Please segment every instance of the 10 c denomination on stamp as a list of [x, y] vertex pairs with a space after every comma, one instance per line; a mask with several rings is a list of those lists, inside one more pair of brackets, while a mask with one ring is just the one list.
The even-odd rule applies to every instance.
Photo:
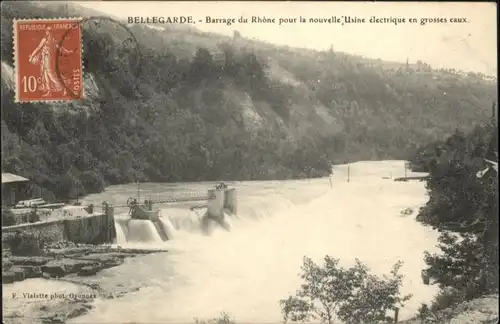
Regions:
[[82, 33], [81, 18], [63, 18], [59, 19], [15, 19], [13, 23], [14, 49], [15, 60], [14, 64], [16, 73], [16, 102], [51, 101], [57, 101], [78, 100], [84, 98], [83, 83], [82, 52]]

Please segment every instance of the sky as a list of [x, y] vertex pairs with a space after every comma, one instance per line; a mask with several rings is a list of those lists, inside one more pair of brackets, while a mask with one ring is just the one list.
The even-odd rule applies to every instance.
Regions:
[[[183, 2], [131, 1], [89, 2], [73, 2], [117, 17], [157, 17], [192, 16], [195, 22], [195, 27], [203, 31], [232, 35], [234, 30], [238, 30], [243, 37], [256, 39], [276, 44], [323, 50], [333, 46], [334, 50], [390, 61], [404, 62], [408, 59], [411, 64], [419, 60], [429, 64], [434, 68], [452, 68], [468, 71], [481, 72], [493, 76], [497, 75], [497, 11], [495, 3], [437, 2], [319, 2], [312, 1], [294, 2], [282, 2], [260, 1], [245, 2], [189, 1]], [[365, 23], [333, 24], [293, 23], [278, 25], [279, 18], [297, 18], [301, 16], [305, 18], [325, 18], [347, 16], [369, 19], [373, 16], [380, 18], [405, 18], [407, 23], [395, 25], [390, 23], [382, 24]], [[249, 18], [249, 23], [231, 25], [206, 23], [206, 16], [213, 18]], [[250, 23], [251, 16], [276, 18], [276, 24]], [[434, 23], [420, 24], [421, 18], [436, 19], [446, 18], [448, 23]], [[467, 19], [467, 23], [450, 23], [451, 18]], [[408, 23], [408, 18], [417, 18], [418, 23]]]

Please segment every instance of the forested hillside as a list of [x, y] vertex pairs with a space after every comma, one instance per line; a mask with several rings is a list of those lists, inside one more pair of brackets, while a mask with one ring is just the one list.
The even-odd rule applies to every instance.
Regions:
[[449, 135], [457, 128], [468, 130], [472, 123], [483, 121], [490, 115], [491, 100], [496, 99], [496, 84], [477, 75], [461, 76], [449, 71], [435, 71], [425, 65], [417, 69], [402, 64], [398, 69], [388, 69], [381, 63], [333, 51], [324, 52], [280, 47], [236, 36], [232, 38], [203, 33], [191, 28], [134, 25], [128, 27], [138, 41], [139, 67], [129, 63], [137, 52], [125, 47], [116, 39], [112, 25], [103, 23], [99, 29], [84, 29], [84, 57], [86, 100], [79, 102], [48, 104], [16, 104], [13, 99], [12, 64], [12, 18], [33, 17], [89, 16], [95, 14], [72, 5], [20, 3], [11, 2], [2, 5], [2, 170], [28, 176], [61, 197], [73, 196], [77, 187], [80, 193], [99, 191], [104, 185], [136, 181], [181, 181], [239, 179], [279, 179], [320, 176], [329, 174], [330, 164], [363, 159], [407, 158], [420, 144]]

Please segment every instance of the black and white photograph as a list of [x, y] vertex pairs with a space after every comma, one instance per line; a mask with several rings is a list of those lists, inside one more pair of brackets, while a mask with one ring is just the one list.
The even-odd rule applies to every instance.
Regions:
[[498, 324], [499, 318], [497, 2], [227, 1], [1, 1], [2, 322], [6, 324], [382, 324]]

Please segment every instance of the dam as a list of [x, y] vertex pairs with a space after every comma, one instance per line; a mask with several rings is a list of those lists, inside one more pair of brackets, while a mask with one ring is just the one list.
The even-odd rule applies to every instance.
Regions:
[[[162, 199], [153, 200], [147, 197], [142, 204], [138, 201], [139, 197], [128, 197], [126, 205], [113, 205], [106, 201], [102, 202], [102, 211], [97, 210], [92, 203], [87, 206], [78, 205], [74, 206], [65, 206], [60, 210], [54, 210], [48, 219], [32, 223], [25, 223], [6, 227], [2, 227], [2, 232], [15, 234], [26, 233], [33, 233], [39, 240], [49, 244], [64, 241], [96, 245], [109, 243], [124, 244], [131, 242], [142, 243], [163, 242], [173, 238], [175, 229], [168, 219], [161, 216], [161, 205], [183, 202], [193, 202], [206, 201], [205, 205], [197, 210], [204, 209], [204, 213], [199, 218], [201, 226], [198, 227], [207, 235], [216, 227], [220, 227], [230, 231], [230, 224], [228, 218], [236, 216], [236, 189], [218, 186], [214, 189], [208, 189], [208, 194], [203, 196], [197, 195], [182, 195], [172, 196]], [[129, 208], [128, 214], [115, 217], [115, 208], [125, 207]], [[36, 207], [33, 212], [37, 212]]]
[[[199, 228], [203, 233], [208, 234], [214, 227], [219, 226], [230, 231], [230, 223], [228, 218], [236, 215], [237, 209], [237, 200], [236, 189], [218, 184], [215, 189], [208, 189], [208, 193], [206, 196], [192, 195], [185, 195], [154, 200], [147, 196], [143, 203], [138, 202], [140, 195], [128, 198], [126, 206], [129, 208], [128, 217], [121, 217], [115, 218], [116, 238], [116, 244], [124, 244], [130, 242], [142, 243], [161, 242], [171, 239], [175, 236], [175, 230], [173, 225], [168, 218], [162, 216], [158, 205], [186, 202], [193, 202], [206, 201], [206, 205], [197, 208], [199, 210], [204, 209], [203, 214], [199, 218], [200, 224]], [[164, 209], [169, 210], [164, 205]]]

